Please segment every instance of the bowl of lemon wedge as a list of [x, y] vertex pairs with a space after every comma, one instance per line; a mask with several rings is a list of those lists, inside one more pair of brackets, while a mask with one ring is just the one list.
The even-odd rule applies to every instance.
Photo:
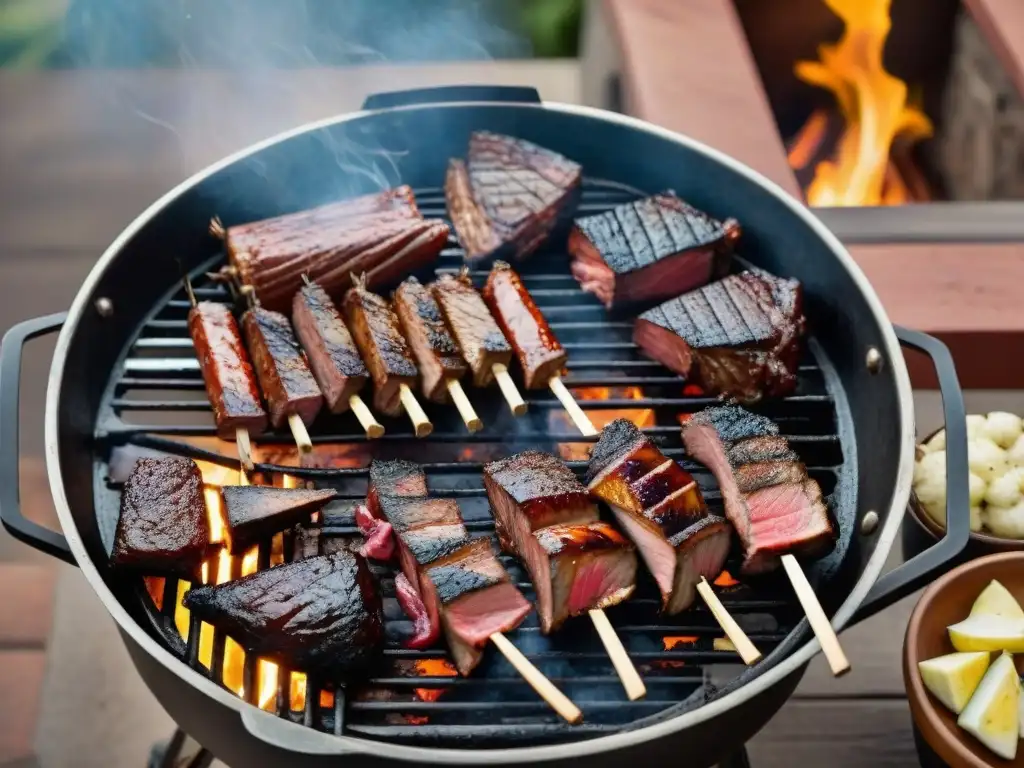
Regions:
[[946, 765], [954, 767], [1024, 766], [1024, 748], [1019, 748], [1024, 732], [1024, 699], [1019, 671], [1024, 665], [1024, 553], [1011, 552], [986, 556], [963, 564], [934, 582], [924, 593], [911, 615], [904, 642], [903, 674], [923, 765]]

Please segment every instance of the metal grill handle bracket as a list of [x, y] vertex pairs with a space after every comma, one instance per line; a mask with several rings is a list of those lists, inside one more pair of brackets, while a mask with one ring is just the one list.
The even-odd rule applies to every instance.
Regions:
[[854, 622], [859, 622], [924, 586], [932, 576], [948, 565], [965, 547], [969, 538], [969, 495], [967, 449], [966, 408], [952, 357], [947, 347], [939, 340], [926, 334], [895, 326], [896, 335], [902, 345], [910, 347], [928, 355], [936, 370], [943, 406], [947, 439], [946, 458], [947, 493], [946, 504], [946, 532], [944, 537], [937, 543], [881, 577], [870, 591], [854, 618]]
[[23, 516], [20, 506], [19, 465], [19, 397], [22, 351], [25, 344], [33, 339], [59, 330], [65, 322], [66, 312], [25, 320], [8, 330], [0, 343], [0, 521], [15, 538], [47, 554], [72, 565], [76, 564], [66, 539], [62, 534], [39, 525]]
[[251, 706], [244, 706], [241, 712], [241, 719], [244, 727], [249, 733], [269, 745], [288, 752], [290, 756], [284, 762], [292, 758], [295, 752], [317, 755], [342, 755], [368, 752], [361, 743], [349, 737], [332, 735], [301, 725], [289, 721]]
[[403, 90], [372, 94], [364, 101], [362, 108], [366, 111], [424, 104], [460, 102], [505, 102], [525, 104], [540, 104], [541, 100], [539, 93], [535, 88], [522, 86], [479, 85], [459, 85]]

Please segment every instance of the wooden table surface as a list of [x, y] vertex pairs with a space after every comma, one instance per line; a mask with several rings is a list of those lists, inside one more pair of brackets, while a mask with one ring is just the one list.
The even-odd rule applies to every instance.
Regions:
[[[543, 96], [566, 99], [576, 92], [575, 73], [569, 65], [495, 63], [406, 69], [392, 67], [351, 71], [268, 72], [254, 78], [222, 73], [153, 71], [144, 73], [64, 72], [16, 74], [0, 71], [0, 278], [0, 326], [5, 328], [20, 319], [65, 309], [94, 260], [125, 225], [159, 195], [207, 163], [250, 142], [302, 122], [357, 108], [366, 92], [422, 85], [466, 81], [539, 85]], [[795, 697], [750, 747], [754, 766], [904, 766], [912, 764], [913, 748], [901, 679], [899, 647], [912, 601], [908, 600], [842, 635], [855, 671], [841, 680], [833, 680], [821, 660], [814, 660]], [[53, 518], [41, 465], [43, 388], [50, 355], [45, 344], [27, 355], [23, 387], [23, 503], [40, 521]], [[10, 557], [21, 557], [28, 549], [4, 544]], [[11, 752], [0, 737], [0, 762]], [[9, 710], [0, 699], [0, 717]]]

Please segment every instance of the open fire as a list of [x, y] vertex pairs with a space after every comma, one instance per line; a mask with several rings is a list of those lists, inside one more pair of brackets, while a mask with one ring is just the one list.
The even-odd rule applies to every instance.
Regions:
[[906, 83], [890, 73], [883, 67], [883, 51], [891, 26], [890, 12], [891, 0], [823, 0], [845, 23], [844, 33], [837, 43], [820, 45], [818, 61], [798, 61], [794, 72], [800, 80], [829, 90], [835, 96], [837, 110], [816, 110], [791, 142], [788, 155], [790, 165], [797, 171], [814, 168], [804, 192], [809, 206], [864, 206], [897, 205], [930, 198], [927, 182], [910, 159], [910, 149], [917, 141], [932, 136], [933, 124], [911, 97]]

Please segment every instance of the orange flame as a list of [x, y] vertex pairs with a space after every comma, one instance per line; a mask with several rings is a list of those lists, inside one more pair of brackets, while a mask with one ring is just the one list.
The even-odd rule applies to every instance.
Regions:
[[722, 573], [712, 582], [717, 586], [722, 587], [729, 587], [738, 585], [741, 583], [731, 575], [729, 571], [723, 569]]
[[[884, 70], [882, 60], [883, 48], [891, 27], [889, 12], [891, 0], [823, 0], [845, 23], [845, 30], [838, 43], [820, 45], [818, 61], [801, 61], [795, 65], [795, 74], [803, 81], [829, 90], [834, 94], [845, 125], [833, 157], [816, 165], [813, 180], [806, 190], [807, 203], [816, 206], [894, 205], [906, 202], [910, 196], [906, 185], [891, 162], [890, 151], [895, 140], [911, 142], [932, 136], [932, 123], [920, 109], [909, 104], [907, 84]], [[789, 155], [792, 167], [804, 168], [814, 155], [814, 149], [824, 138], [826, 118], [819, 114], [811, 118], [801, 131]]]
[[[596, 429], [600, 430], [616, 419], [625, 418], [641, 429], [657, 425], [653, 409], [590, 409], [582, 408]], [[579, 402], [615, 399], [643, 400], [645, 396], [641, 388], [634, 386], [616, 388], [604, 387], [593, 387], [573, 388], [573, 394]], [[561, 443], [558, 448], [562, 460], [586, 460], [590, 453], [590, 443]], [[552, 426], [565, 424], [570, 430], [576, 428], [570, 417], [564, 411], [554, 410], [551, 417]]]
[[[414, 668], [416, 675], [421, 676], [441, 677], [446, 676], [454, 677], [458, 674], [456, 668], [447, 659], [421, 659], [415, 661]], [[437, 701], [446, 692], [447, 688], [417, 688], [413, 690], [417, 697], [424, 701]]]
[[692, 645], [696, 643], [699, 638], [696, 636], [665, 636], [663, 639], [663, 644], [664, 650], [668, 651], [673, 650], [681, 646]]

